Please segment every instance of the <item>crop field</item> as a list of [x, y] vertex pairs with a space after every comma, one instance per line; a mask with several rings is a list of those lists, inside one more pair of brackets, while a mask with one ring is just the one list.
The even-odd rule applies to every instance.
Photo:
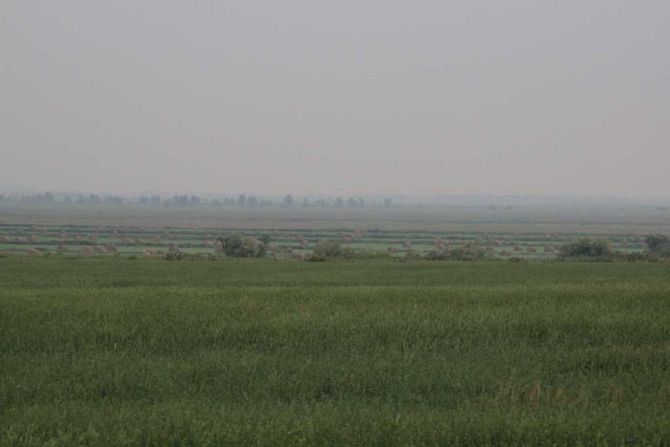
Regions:
[[8, 256], [0, 259], [0, 445], [510, 445], [666, 445], [670, 444], [670, 267], [668, 263], [622, 263], [398, 262], [391, 260], [309, 263], [286, 260], [167, 261], [153, 258]]

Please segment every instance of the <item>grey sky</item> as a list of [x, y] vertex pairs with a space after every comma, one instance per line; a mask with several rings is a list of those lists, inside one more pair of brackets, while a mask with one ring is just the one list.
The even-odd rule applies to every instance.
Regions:
[[666, 0], [589, 0], [295, 1], [43, 0], [1, 0], [0, 11], [0, 186], [58, 190], [244, 192], [271, 193], [502, 193], [670, 196], [670, 3]]

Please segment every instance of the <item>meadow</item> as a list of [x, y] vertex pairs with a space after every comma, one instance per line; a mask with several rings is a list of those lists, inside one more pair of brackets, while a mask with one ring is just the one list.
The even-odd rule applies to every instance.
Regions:
[[166, 261], [154, 258], [9, 256], [0, 259], [0, 445], [404, 445], [669, 445], [670, 437], [670, 267], [668, 263], [450, 262], [399, 262], [391, 260], [310, 263], [287, 260]]

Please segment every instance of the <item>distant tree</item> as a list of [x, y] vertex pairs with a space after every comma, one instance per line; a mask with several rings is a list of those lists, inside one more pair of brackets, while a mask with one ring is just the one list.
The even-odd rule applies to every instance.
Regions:
[[66, 204], [71, 204], [73, 203], [72, 199], [69, 195], [65, 197], [64, 202]]
[[154, 195], [150, 197], [150, 203], [153, 205], [159, 205], [161, 201], [160, 196], [156, 195]]
[[388, 208], [392, 206], [392, 200], [389, 198], [385, 198], [384, 201], [384, 207]]
[[358, 206], [362, 208], [364, 208], [365, 207], [365, 203], [364, 199], [359, 197], [358, 200]]
[[150, 201], [149, 197], [147, 196], [140, 196], [138, 199], [138, 203], [141, 205], [148, 205]]
[[349, 198], [347, 202], [347, 205], [350, 207], [355, 207], [359, 204], [358, 203], [354, 198]]
[[187, 195], [175, 195], [172, 200], [172, 204], [180, 206], [188, 206], [190, 202], [190, 197]]
[[46, 193], [45, 193], [43, 197], [45, 203], [51, 204], [55, 203], [55, 197], [52, 193], [48, 192]]
[[285, 206], [288, 207], [293, 206], [294, 202], [294, 200], [293, 196], [289, 193], [284, 197], [282, 202], [284, 207]]
[[309, 201], [307, 197], [305, 197], [302, 204], [302, 207], [305, 208], [309, 207]]
[[243, 207], [246, 206], [246, 197], [244, 194], [240, 194], [242, 195], [239, 195], [237, 202], [239, 206]]
[[338, 196], [335, 200], [334, 205], [336, 207], [343, 207], [344, 205], [344, 201], [339, 197]]
[[250, 207], [255, 207], [259, 205], [259, 200], [254, 196], [250, 196], [247, 200], [246, 205]]
[[110, 205], [119, 205], [123, 203], [123, 198], [119, 196], [107, 195], [101, 199], [103, 204]]
[[195, 195], [191, 195], [188, 200], [188, 204], [192, 206], [195, 206], [200, 204], [201, 203], [201, 199], [200, 197]]

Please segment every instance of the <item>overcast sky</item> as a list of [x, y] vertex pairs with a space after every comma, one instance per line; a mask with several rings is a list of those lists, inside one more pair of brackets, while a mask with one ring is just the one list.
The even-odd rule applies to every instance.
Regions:
[[380, 193], [459, 194], [463, 193], [670, 196], [670, 2], [666, 0], [490, 0], [433, 1], [303, 0], [270, 1], [72, 0], [0, 0], [0, 188], [29, 188], [38, 190], [131, 192]]

